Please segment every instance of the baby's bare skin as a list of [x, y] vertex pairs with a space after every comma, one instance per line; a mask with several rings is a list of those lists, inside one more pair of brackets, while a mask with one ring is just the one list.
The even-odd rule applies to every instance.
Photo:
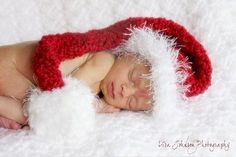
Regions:
[[[20, 124], [24, 124], [26, 120], [26, 117], [24, 117], [22, 108], [23, 100], [26, 95], [27, 91], [32, 87], [37, 87], [38, 85], [33, 75], [32, 64], [32, 55], [34, 54], [36, 46], [38, 41], [28, 41], [30, 42], [17, 43], [17, 44], [1, 46], [0, 49], [0, 116], [14, 120]], [[62, 62], [59, 67], [63, 77], [71, 74], [73, 78], [74, 77], [83, 81], [89, 86], [94, 94], [98, 93], [100, 89], [99, 88], [100, 82], [109, 70], [107, 67], [111, 67], [114, 61], [112, 55], [106, 52], [100, 52], [95, 55], [88, 53], [82, 56], [71, 59], [66, 60]], [[95, 65], [92, 60], [96, 61], [96, 58], [100, 57], [106, 57], [107, 61], [103, 68], [100, 65], [100, 70], [97, 70], [98, 66], [94, 67]], [[96, 70], [96, 73], [91, 71]]]
[[[22, 99], [25, 95], [25, 92], [30, 88], [28, 87], [37, 86], [37, 82], [35, 81], [33, 77], [32, 62], [32, 55], [34, 54], [36, 46], [37, 46], [37, 41], [28, 41], [30, 42], [25, 42], [12, 45], [1, 46], [0, 49], [0, 94], [3, 95], [10, 96], [10, 95], [18, 99]], [[82, 55], [84, 56], [73, 58], [75, 59], [66, 60], [61, 63], [60, 68], [61, 71], [63, 76], [65, 76], [85, 62], [88, 58], [89, 54]], [[16, 89], [17, 86], [17, 91]]]
[[0, 115], [10, 119], [15, 120], [22, 125], [26, 119], [23, 115], [22, 110], [22, 100], [24, 97], [26, 92], [30, 87], [34, 85], [32, 77], [30, 77], [32, 74], [32, 69], [30, 69], [31, 65], [30, 60], [32, 54], [31, 53], [36, 46], [36, 42], [29, 42], [25, 43], [20, 43], [18, 44], [1, 46], [0, 49], [0, 105]]
[[[34, 84], [32, 75], [33, 73], [31, 67], [31, 59], [33, 50], [35, 49], [36, 43], [34, 42], [29, 43], [27, 42], [28, 43], [23, 43], [11, 45], [1, 46], [0, 49], [0, 94], [6, 96], [12, 96], [18, 99], [22, 99], [24, 96], [24, 94], [28, 87], [33, 85]], [[17, 91], [16, 89], [17, 86]]]

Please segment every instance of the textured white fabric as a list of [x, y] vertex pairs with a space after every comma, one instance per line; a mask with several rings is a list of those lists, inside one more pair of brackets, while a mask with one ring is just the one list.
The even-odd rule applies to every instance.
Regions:
[[71, 141], [75, 139], [78, 144], [78, 142], [88, 138], [90, 133], [94, 128], [95, 111], [95, 107], [93, 105], [96, 98], [89, 88], [85, 84], [78, 80], [69, 76], [64, 78], [65, 85], [59, 89], [55, 89], [52, 91], [47, 91], [43, 92], [38, 88], [33, 89], [29, 98], [29, 102], [27, 103], [26, 110], [28, 114], [28, 122], [30, 127], [32, 131], [36, 136], [40, 136], [47, 139], [67, 141], [67, 139]]
[[[78, 1], [72, 0], [37, 0], [33, 1], [29, 0], [0, 0], [0, 36], [0, 44], [6, 44], [29, 40], [35, 40], [40, 38], [43, 34], [54, 33], [69, 31], [79, 31], [83, 32], [93, 28], [101, 28], [109, 25], [119, 20], [132, 16], [149, 16], [170, 18], [183, 25], [203, 44], [207, 51], [212, 62], [213, 68], [213, 73], [212, 86], [202, 95], [194, 97], [180, 105], [183, 113], [180, 121], [176, 124], [175, 120], [179, 118], [178, 115], [173, 114], [167, 123], [166, 121], [156, 123], [150, 117], [144, 113], [125, 112], [112, 114], [96, 115], [94, 123], [94, 129], [85, 142], [74, 145], [60, 140], [55, 141], [32, 135], [26, 130], [19, 131], [0, 129], [0, 157], [5, 156], [11, 157], [16, 156], [67, 156], [71, 157], [76, 156], [169, 156], [235, 156], [236, 152], [236, 122], [235, 118], [236, 108], [236, 64], [235, 60], [236, 56], [236, 49], [235, 42], [236, 34], [235, 30], [236, 26], [236, 2], [233, 0], [192, 0], [194, 1], [184, 0], [179, 1], [173, 0], [138, 0], [121, 1], [105, 0], [82, 0]], [[209, 146], [205, 147], [200, 146], [193, 148], [180, 147], [176, 148], [174, 144], [178, 140], [182, 140], [183, 143], [195, 140], [203, 140], [204, 143], [230, 143], [229, 151], [225, 151], [226, 147], [220, 148], [218, 147], [211, 151]], [[174, 147], [159, 147], [160, 142], [165, 142]], [[178, 107], [173, 104], [173, 110]]]

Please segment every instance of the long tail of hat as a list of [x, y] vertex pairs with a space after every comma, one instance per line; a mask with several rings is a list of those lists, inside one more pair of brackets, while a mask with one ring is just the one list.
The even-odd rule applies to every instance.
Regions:
[[61, 73], [59, 70], [59, 65], [61, 61], [79, 56], [81, 56], [86, 53], [95, 53], [104, 50], [115, 48], [128, 39], [127, 33], [130, 33], [130, 28], [135, 27], [148, 27], [154, 30], [160, 30], [164, 34], [172, 38], [176, 38], [177, 48], [180, 48], [180, 54], [184, 56], [180, 58], [187, 56], [192, 65], [191, 66], [194, 74], [189, 76], [184, 83], [192, 86], [188, 89], [190, 90], [186, 92], [186, 96], [193, 96], [202, 93], [207, 89], [211, 82], [212, 66], [204, 48], [184, 27], [170, 20], [163, 18], [141, 17], [135, 17], [120, 21], [108, 27], [101, 29], [96, 29], [83, 33], [73, 33], [69, 32], [61, 34], [49, 35], [43, 36], [39, 43], [33, 58], [33, 70], [38, 82], [39, 86], [42, 90], [51, 90], [54, 88], [62, 87], [64, 84]]

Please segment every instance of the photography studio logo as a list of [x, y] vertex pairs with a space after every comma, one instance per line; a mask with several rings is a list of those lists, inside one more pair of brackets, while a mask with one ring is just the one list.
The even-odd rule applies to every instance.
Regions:
[[188, 136], [184, 141], [184, 139], [180, 139], [174, 140], [171, 142], [170, 142], [166, 140], [159, 140], [158, 142], [158, 146], [159, 148], [177, 150], [184, 149], [186, 150], [188, 154], [193, 154], [200, 149], [206, 149], [211, 152], [213, 152], [217, 150], [228, 151], [229, 151], [230, 147], [230, 142], [225, 140], [221, 141], [208, 140], [200, 139], [194, 139], [190, 140]]

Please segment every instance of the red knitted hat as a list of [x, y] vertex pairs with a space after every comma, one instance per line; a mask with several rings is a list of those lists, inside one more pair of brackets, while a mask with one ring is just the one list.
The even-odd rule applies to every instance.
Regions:
[[191, 96], [197, 95], [203, 92], [207, 89], [211, 82], [212, 66], [204, 48], [184, 27], [170, 20], [164, 18], [142, 17], [135, 17], [120, 21], [112, 25], [102, 29], [94, 29], [84, 33], [75, 32], [77, 33], [68, 32], [61, 34], [49, 35], [43, 36], [39, 43], [33, 58], [33, 70], [39, 85], [42, 90], [51, 90], [55, 88], [62, 87], [64, 84], [61, 72], [59, 70], [59, 66], [60, 62], [66, 59], [71, 59], [78, 56], [81, 56], [86, 53], [94, 53], [105, 50], [116, 48], [130, 38], [126, 35], [131, 33], [132, 28], [139, 28], [148, 27], [154, 31], [158, 31], [171, 38], [175, 39], [176, 42], [175, 49], [179, 49], [178, 61], [187, 62], [186, 57], [192, 63], [187, 71], [190, 74], [185, 81], [184, 84], [191, 85], [184, 95]]

